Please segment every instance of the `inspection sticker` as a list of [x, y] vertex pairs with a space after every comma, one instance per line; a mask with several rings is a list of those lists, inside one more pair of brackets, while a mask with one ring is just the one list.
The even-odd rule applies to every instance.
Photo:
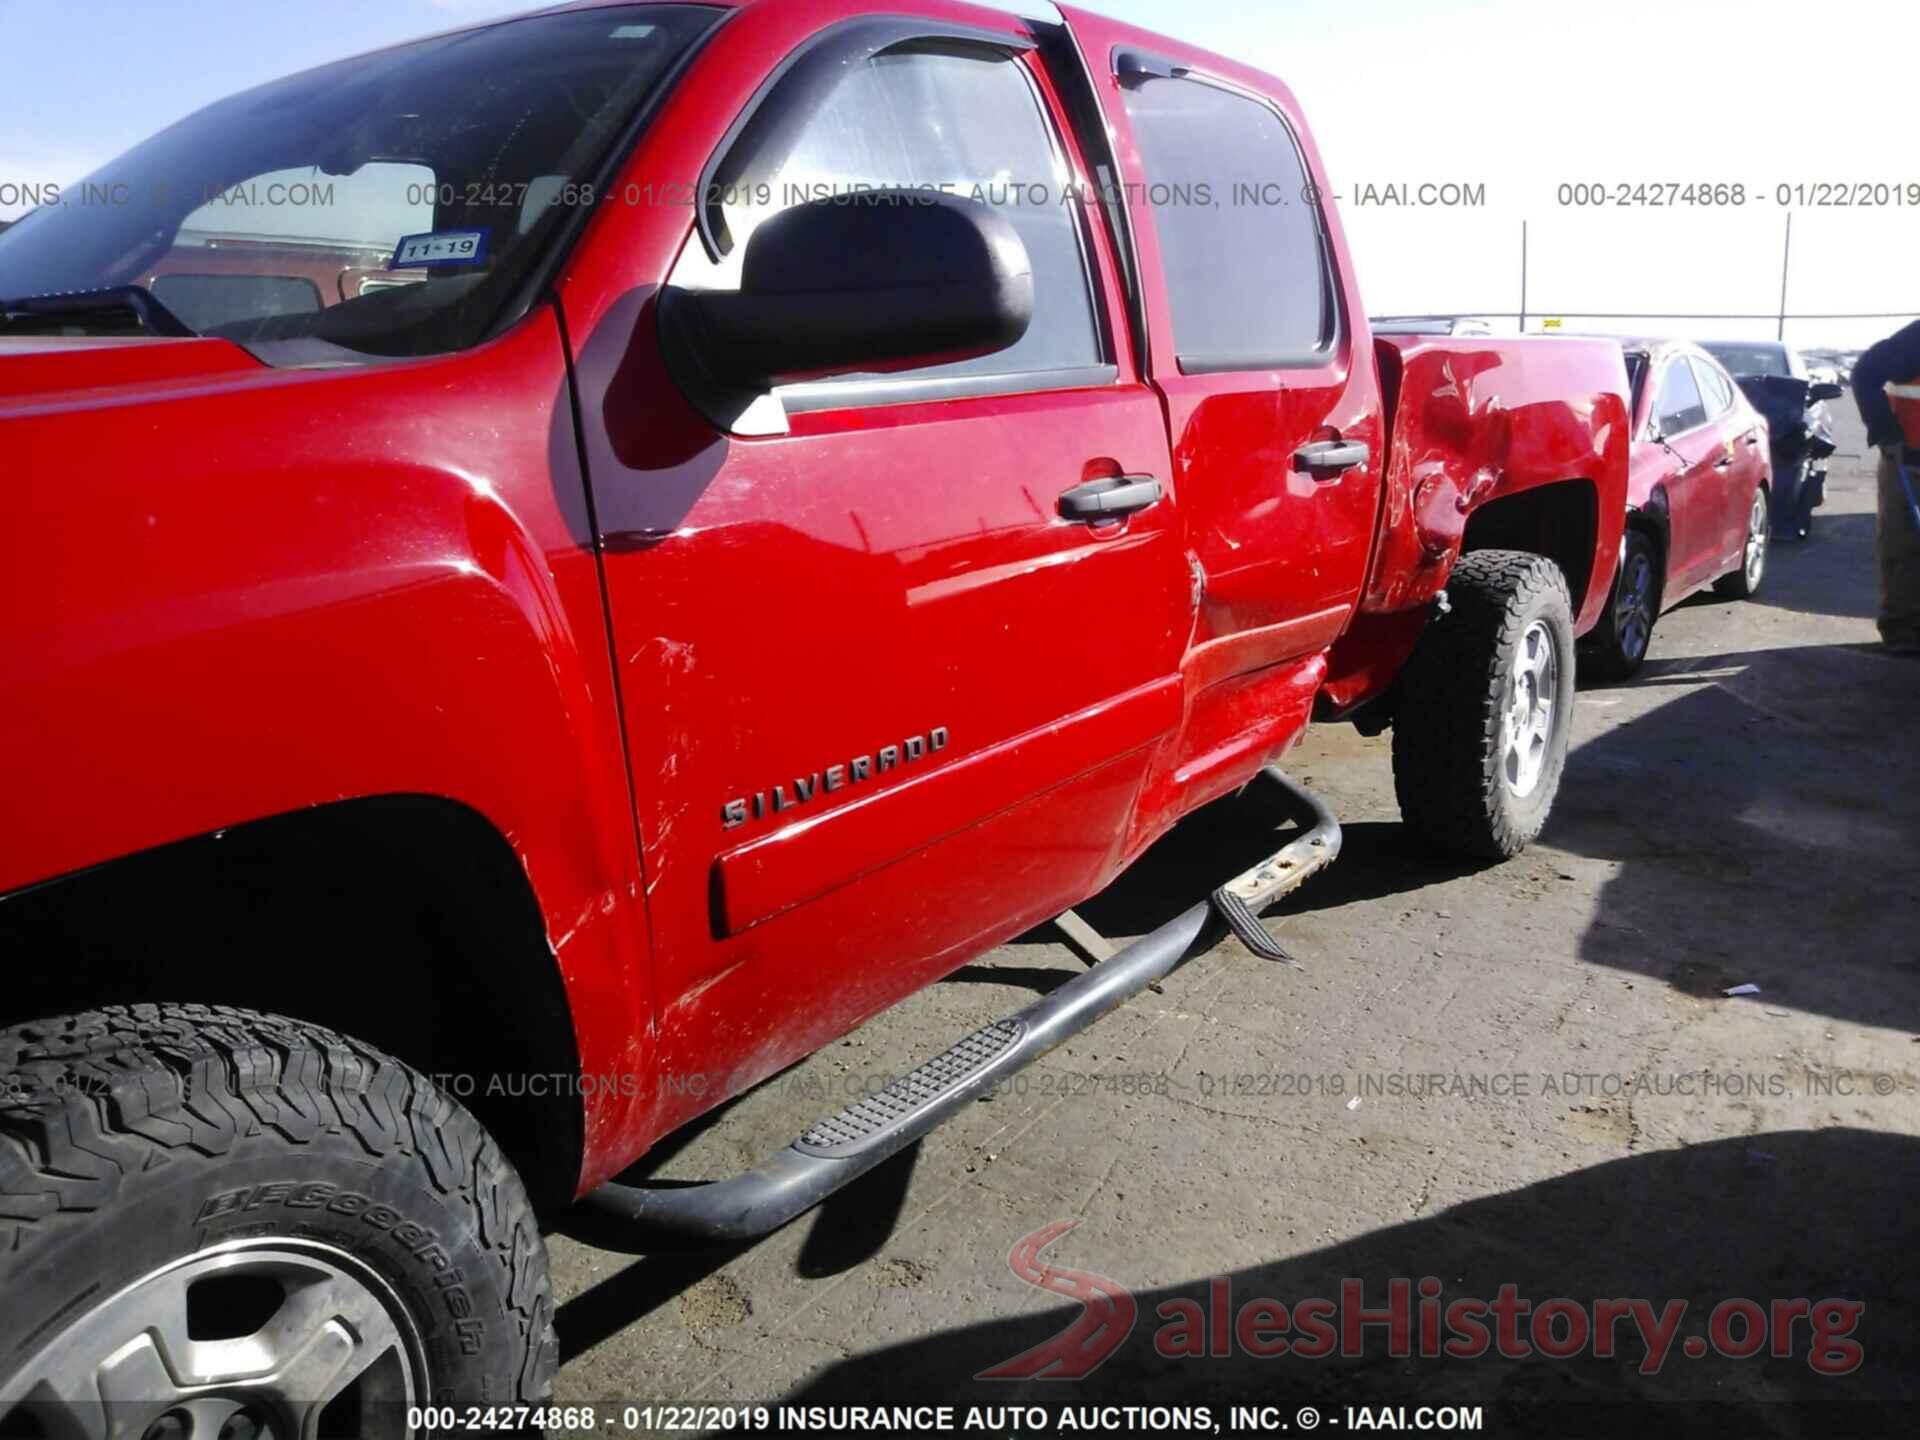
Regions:
[[482, 263], [487, 256], [489, 232], [485, 230], [430, 232], [403, 237], [398, 243], [388, 269], [393, 270], [444, 265], [464, 265]]

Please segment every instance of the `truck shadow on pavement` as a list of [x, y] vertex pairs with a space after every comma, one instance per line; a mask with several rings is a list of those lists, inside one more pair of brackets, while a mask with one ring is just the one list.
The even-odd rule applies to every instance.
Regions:
[[1768, 571], [1755, 601], [1747, 602], [1808, 615], [1828, 615], [1870, 619], [1877, 613], [1875, 541], [1876, 520], [1873, 513], [1830, 514], [1817, 510], [1808, 541], [1775, 543], [1769, 550]]
[[1809, 541], [1771, 546], [1768, 573], [1755, 600], [1731, 603], [1707, 592], [1680, 608], [1720, 606], [1726, 614], [1666, 617], [1668, 632], [1700, 641], [1718, 631], [1748, 644], [1796, 636], [1801, 642], [1672, 660], [1656, 630], [1653, 657], [1638, 678], [1610, 690], [1610, 704], [1633, 707], [1651, 690], [1662, 702], [1574, 750], [1544, 839], [1548, 844], [1621, 866], [1604, 887], [1579, 951], [1588, 961], [1660, 979], [1686, 995], [1721, 1001], [1723, 990], [1749, 982], [1762, 988], [1750, 1003], [1785, 1006], [1864, 1025], [1920, 1028], [1920, 662], [1888, 655], [1851, 624], [1852, 643], [1804, 644], [1834, 626], [1789, 617], [1871, 618], [1877, 611], [1873, 455], [1854, 431], [1853, 454], [1838, 455], [1829, 484], [1830, 507], [1816, 512]]
[[[1910, 1433], [1920, 1260], [1910, 1242], [1912, 1197], [1920, 1191], [1920, 1140], [1851, 1128], [1771, 1133], [1627, 1157], [1461, 1205], [1304, 1255], [1152, 1290], [1130, 1291], [1127, 1277], [1154, 1248], [1152, 1226], [1124, 1247], [1102, 1248], [1068, 1232], [1043, 1247], [1045, 1289], [1083, 1302], [962, 1327], [836, 1362], [784, 1399], [793, 1404], [1208, 1405], [1224, 1428], [1229, 1405], [1277, 1405], [1288, 1418], [1309, 1403], [1330, 1418], [1356, 1406], [1481, 1406], [1489, 1434], [1737, 1433], [1748, 1436]], [[1603, 1357], [1590, 1342], [1572, 1357], [1420, 1358], [1420, 1312], [1415, 1308], [1409, 1358], [1393, 1357], [1384, 1325], [1368, 1328], [1358, 1355], [1257, 1357], [1233, 1334], [1249, 1301], [1340, 1300], [1342, 1281], [1359, 1280], [1367, 1309], [1385, 1309], [1392, 1278], [1431, 1278], [1439, 1280], [1441, 1310], [1462, 1297], [1493, 1301], [1507, 1285], [1535, 1307], [1562, 1296], [1593, 1317], [1596, 1298], [1649, 1300], [1657, 1317], [1675, 1300], [1687, 1302], [1658, 1373], [1640, 1373], [1651, 1352], [1629, 1320], [1617, 1323], [1615, 1353]], [[1860, 1302], [1863, 1311], [1824, 1310], [1829, 1369], [1847, 1340], [1859, 1346], [1856, 1369], [1836, 1376], [1812, 1366], [1812, 1321], [1795, 1321], [1784, 1356], [1768, 1342], [1746, 1359], [1714, 1351], [1710, 1312], [1727, 1300], [1752, 1300], [1770, 1317], [1774, 1300]], [[1194, 1316], [1204, 1325], [1199, 1356], [1161, 1353], [1190, 1334]], [[1012, 1272], [1003, 1279], [1009, 1309], [1023, 1306], [1031, 1293]], [[1289, 1220], [1277, 1198], [1271, 1215], [1248, 1220], [1276, 1232]], [[1739, 1350], [1745, 1329], [1737, 1318], [1717, 1338]], [[977, 1379], [998, 1366], [1031, 1373], [1024, 1380]], [[1548, 1344], [1567, 1337], [1572, 1322], [1557, 1321]], [[1539, 1334], [1530, 1315], [1518, 1322], [1524, 1340]]]
[[1913, 937], [1920, 914], [1920, 663], [1889, 657], [1868, 646], [1806, 646], [1713, 657], [1640, 682], [1684, 692], [1574, 750], [1544, 841], [1622, 867], [1601, 889], [1595, 918], [1579, 944], [1583, 959], [1664, 981], [1689, 995], [1718, 998], [1733, 985], [1758, 984], [1761, 1001], [1880, 1027], [1920, 1027], [1920, 948]]
[[[1716, 606], [1727, 607], [1731, 613], [1746, 605], [1816, 616], [1870, 619], [1877, 613], [1875, 541], [1876, 517], [1871, 513], [1817, 514], [1809, 541], [1777, 541], [1770, 546], [1766, 573], [1756, 598], [1746, 601], [1731, 600], [1710, 589], [1702, 590], [1682, 601], [1671, 614]], [[1658, 654], [1660, 633], [1657, 625], [1653, 649]]]

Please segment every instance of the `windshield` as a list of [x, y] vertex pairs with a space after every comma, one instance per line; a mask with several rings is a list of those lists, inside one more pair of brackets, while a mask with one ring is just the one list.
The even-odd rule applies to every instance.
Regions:
[[[141, 286], [189, 329], [245, 343], [269, 360], [294, 360], [317, 348], [329, 358], [437, 353], [476, 344], [501, 320], [570, 217], [592, 204], [602, 167], [676, 61], [717, 16], [710, 8], [676, 5], [637, 5], [544, 14], [394, 48], [315, 69], [218, 102], [153, 137], [0, 233], [0, 302]], [[62, 312], [47, 324], [86, 326], [87, 314]]]
[[1737, 376], [1788, 376], [1793, 374], [1785, 347], [1760, 344], [1745, 345], [1718, 343], [1712, 343], [1702, 346], [1716, 357], [1728, 371]]

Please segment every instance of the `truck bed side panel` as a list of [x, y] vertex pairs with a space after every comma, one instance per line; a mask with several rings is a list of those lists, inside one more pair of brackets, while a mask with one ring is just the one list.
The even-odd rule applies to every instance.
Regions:
[[1382, 525], [1362, 613], [1387, 614], [1425, 607], [1443, 588], [1459, 555], [1472, 514], [1488, 503], [1546, 485], [1578, 480], [1592, 486], [1595, 505], [1594, 563], [1586, 577], [1570, 577], [1578, 633], [1595, 623], [1612, 583], [1624, 516], [1630, 431], [1627, 380], [1619, 346], [1604, 340], [1411, 336], [1375, 338], [1384, 370], [1397, 371]]

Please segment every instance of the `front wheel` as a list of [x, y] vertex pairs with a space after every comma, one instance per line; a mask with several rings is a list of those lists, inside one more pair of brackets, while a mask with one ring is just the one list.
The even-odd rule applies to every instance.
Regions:
[[1751, 598], [1759, 589], [1765, 570], [1771, 533], [1771, 519], [1769, 498], [1765, 488], [1757, 488], [1750, 503], [1748, 528], [1739, 567], [1717, 580], [1714, 587], [1716, 592], [1727, 598], [1740, 599]]
[[189, 1440], [330, 1435], [405, 1436], [416, 1404], [536, 1403], [548, 1396], [556, 1358], [545, 1248], [520, 1178], [471, 1115], [404, 1064], [336, 1033], [293, 1020], [215, 1006], [120, 1006], [0, 1031], [0, 1407], [0, 1433], [104, 1434]]
[[1447, 588], [1450, 609], [1431, 623], [1403, 672], [1393, 738], [1394, 785], [1404, 819], [1440, 848], [1458, 855], [1497, 860], [1513, 857], [1535, 839], [1544, 825], [1564, 769], [1574, 697], [1574, 646], [1570, 602], [1563, 574], [1551, 560], [1522, 552], [1487, 550], [1466, 555], [1456, 566]]

